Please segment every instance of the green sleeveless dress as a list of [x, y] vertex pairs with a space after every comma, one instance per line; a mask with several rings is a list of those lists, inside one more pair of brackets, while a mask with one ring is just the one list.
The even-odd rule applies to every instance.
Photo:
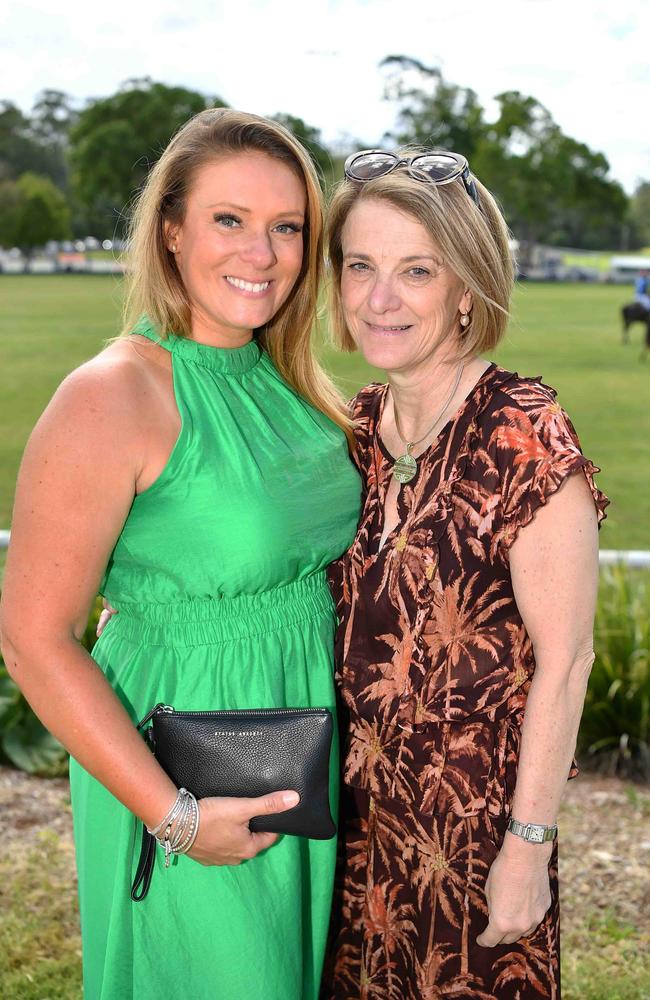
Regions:
[[[349, 459], [343, 432], [286, 384], [255, 340], [239, 349], [220, 349], [171, 336], [160, 343], [171, 352], [174, 390], [183, 426], [161, 477], [135, 499], [107, 568], [101, 591], [118, 610], [92, 653], [135, 722], [159, 701], [183, 710], [325, 706], [334, 710], [333, 665], [334, 612], [324, 568], [350, 544], [356, 529], [360, 504], [360, 480]], [[150, 891], [143, 903], [131, 903], [129, 892], [138, 854], [140, 832], [132, 815], [73, 760], [71, 780], [84, 958], [85, 1000], [143, 1000], [146, 996], [184, 1000], [311, 1000], [317, 998], [329, 918], [337, 842], [284, 837], [263, 854], [236, 867], [204, 867], [183, 856], [164, 871], [159, 850]], [[335, 816], [338, 790], [338, 747], [333, 747], [331, 799]], [[153, 329], [141, 323], [135, 331], [157, 341]]]

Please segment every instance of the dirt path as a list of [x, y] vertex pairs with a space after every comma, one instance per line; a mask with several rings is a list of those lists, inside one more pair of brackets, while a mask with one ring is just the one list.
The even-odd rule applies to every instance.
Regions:
[[[562, 891], [563, 933], [574, 931], [584, 923], [585, 915], [608, 914], [621, 923], [632, 926], [650, 939], [650, 787], [637, 786], [615, 779], [583, 774], [569, 785], [560, 817], [561, 839], [560, 872]], [[70, 875], [73, 880], [71, 819], [67, 781], [37, 779], [16, 771], [0, 768], [0, 811], [3, 846], [8, 855], [38, 845], [41, 831], [48, 830], [57, 834], [66, 853], [70, 852]]]
[[634, 785], [614, 778], [601, 778], [583, 774], [569, 784], [561, 812], [560, 827], [560, 870], [563, 930], [567, 931], [583, 922], [585, 914], [610, 914], [620, 923], [632, 926], [646, 936], [650, 947], [650, 787]]

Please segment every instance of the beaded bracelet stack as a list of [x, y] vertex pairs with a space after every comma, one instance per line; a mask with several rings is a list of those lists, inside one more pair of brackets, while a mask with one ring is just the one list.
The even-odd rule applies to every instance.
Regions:
[[194, 795], [184, 788], [180, 788], [176, 800], [159, 825], [152, 829], [147, 828], [149, 833], [154, 836], [165, 852], [165, 868], [169, 867], [172, 854], [186, 854], [192, 847], [198, 834], [200, 815], [198, 803]]

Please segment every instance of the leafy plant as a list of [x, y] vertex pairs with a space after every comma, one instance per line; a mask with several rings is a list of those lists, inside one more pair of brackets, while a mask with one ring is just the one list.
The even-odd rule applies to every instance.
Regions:
[[2, 664], [0, 668], [0, 760], [30, 773], [52, 776], [63, 774], [67, 771], [67, 758], [64, 748], [45, 728], [37, 718]]
[[[61, 744], [51, 735], [34, 714], [28, 703], [8, 673], [4, 664], [0, 658], [0, 761], [30, 773], [51, 777], [67, 773], [67, 753]], [[95, 629], [100, 607], [96, 601], [81, 643], [88, 649], [92, 649], [95, 639]]]
[[650, 574], [615, 566], [603, 569], [595, 628], [595, 662], [590, 678], [578, 744], [579, 752], [594, 766], [609, 773], [650, 780]]
[[[578, 754], [586, 765], [611, 774], [650, 781], [650, 574], [620, 566], [603, 568], [595, 628], [595, 647], [596, 657], [589, 684], [578, 742]], [[0, 661], [0, 759], [31, 773], [49, 775], [65, 773], [68, 758], [63, 748], [39, 722]], [[95, 627], [101, 605], [97, 601], [81, 643], [90, 651], [95, 641]]]

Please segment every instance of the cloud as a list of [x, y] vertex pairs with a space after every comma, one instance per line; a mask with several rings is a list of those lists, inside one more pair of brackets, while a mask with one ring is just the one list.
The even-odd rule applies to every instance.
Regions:
[[482, 0], [467, 0], [463, 4], [406, 7], [403, 0], [309, 0], [308, 17], [304, 0], [239, 0], [235, 3], [188, 0], [180, 11], [176, 0], [135, 4], [130, 0], [114, 0], [110, 6], [75, 2], [62, 3], [55, 8], [45, 0], [18, 3], [9, 1], [0, 10], [0, 59], [3, 65], [4, 96], [29, 109], [37, 93], [46, 86], [61, 89], [80, 99], [112, 93], [128, 77], [143, 76], [192, 87], [257, 113], [290, 112], [321, 128], [329, 142], [344, 132], [374, 144], [394, 122], [395, 109], [383, 101], [383, 79], [377, 65], [387, 54], [406, 54], [439, 66], [450, 81], [474, 89], [485, 107], [499, 91], [517, 89], [540, 100], [567, 133], [608, 155], [614, 174], [630, 189], [637, 177], [650, 175], [648, 145], [635, 126], [640, 110], [650, 104], [649, 5], [620, 0], [614, 6], [604, 0], [503, 0], [488, 5]]

